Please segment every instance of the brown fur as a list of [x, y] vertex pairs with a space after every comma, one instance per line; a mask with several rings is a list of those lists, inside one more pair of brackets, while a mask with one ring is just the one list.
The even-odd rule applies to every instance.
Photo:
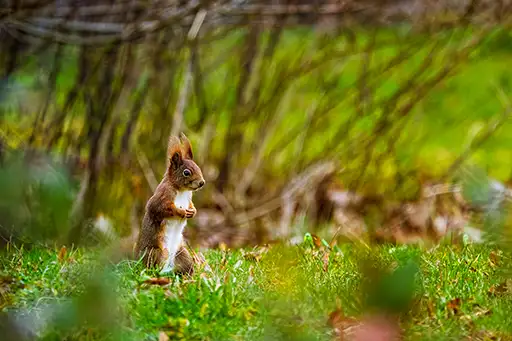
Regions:
[[[205, 184], [201, 170], [193, 160], [193, 155], [190, 142], [182, 132], [179, 139], [172, 136], [169, 141], [167, 170], [162, 180], [147, 203], [145, 213], [135, 249], [136, 255], [141, 258], [147, 267], [161, 267], [167, 257], [167, 250], [163, 247], [166, 219], [175, 217], [184, 218], [193, 218], [197, 212], [191, 200], [187, 210], [174, 206], [174, 200], [179, 192], [187, 190], [196, 191]], [[193, 259], [183, 245], [175, 257], [175, 272], [187, 274], [193, 274]], [[185, 170], [189, 171], [191, 175], [185, 176]]]
[[194, 260], [190, 253], [189, 252], [185, 247], [186, 246], [182, 246], [178, 251], [175, 258], [175, 272], [181, 274], [188, 275], [192, 275], [194, 271]]

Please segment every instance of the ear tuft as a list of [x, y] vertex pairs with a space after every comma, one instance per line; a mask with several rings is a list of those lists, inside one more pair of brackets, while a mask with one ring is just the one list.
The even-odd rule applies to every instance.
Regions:
[[168, 149], [167, 153], [169, 162], [169, 166], [174, 167], [181, 165], [182, 160], [182, 156], [181, 145], [180, 140], [175, 136], [171, 136], [169, 139], [168, 145]]
[[180, 135], [180, 140], [183, 146], [184, 157], [188, 159], [193, 159], [193, 154], [191, 144], [189, 140], [183, 132], [181, 132]]
[[168, 149], [169, 155], [172, 155], [172, 152], [180, 149], [180, 145], [181, 143], [179, 138], [175, 136], [171, 136], [169, 139], [168, 144]]

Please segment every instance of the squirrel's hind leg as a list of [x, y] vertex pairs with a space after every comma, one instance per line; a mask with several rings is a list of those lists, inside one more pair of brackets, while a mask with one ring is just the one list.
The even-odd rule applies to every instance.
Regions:
[[174, 271], [176, 274], [192, 276], [194, 272], [194, 262], [193, 258], [187, 249], [182, 244], [176, 254], [173, 262], [167, 260], [168, 254], [166, 249], [162, 250], [157, 248], [146, 249], [142, 258], [143, 262], [147, 268], [161, 267], [160, 273], [165, 274]]
[[163, 250], [158, 248], [148, 248], [143, 251], [143, 255], [142, 260], [146, 268], [154, 268], [163, 266], [167, 257], [167, 250]]
[[187, 275], [191, 276], [194, 272], [194, 259], [186, 248], [182, 245], [176, 254], [174, 262], [175, 266], [175, 273], [182, 275]]

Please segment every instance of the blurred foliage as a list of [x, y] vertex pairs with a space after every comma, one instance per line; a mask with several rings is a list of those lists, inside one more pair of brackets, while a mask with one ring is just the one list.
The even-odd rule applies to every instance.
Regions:
[[466, 168], [461, 171], [459, 176], [462, 182], [462, 193], [469, 203], [482, 212], [483, 218], [479, 224], [483, 230], [486, 238], [486, 242], [496, 244], [502, 247], [507, 252], [512, 252], [511, 224], [512, 214], [512, 203], [509, 190], [504, 184], [489, 177], [483, 169], [478, 167]]
[[[113, 219], [116, 230], [121, 234], [128, 234], [132, 207], [145, 202], [152, 192], [151, 175], [158, 181], [165, 170], [167, 138], [172, 130], [185, 130], [192, 141], [198, 162], [204, 171], [208, 185], [195, 197], [196, 207], [220, 209], [219, 192], [235, 211], [250, 209], [277, 195], [294, 177], [308, 166], [324, 159], [337, 160], [341, 166], [337, 179], [345, 188], [368, 194], [384, 195], [391, 200], [414, 200], [425, 180], [444, 178], [461, 156], [468, 152], [462, 163], [478, 165], [490, 176], [507, 184], [512, 176], [512, 140], [510, 115], [506, 116], [511, 80], [508, 51], [499, 43], [507, 39], [507, 28], [457, 27], [425, 34], [407, 26], [372, 29], [355, 26], [352, 31], [336, 30], [324, 32], [307, 28], [264, 28], [248, 25], [235, 30], [217, 29], [202, 33], [193, 43], [184, 44], [184, 35], [166, 31], [147, 37], [140, 45], [122, 44], [110, 46], [81, 47], [50, 43], [40, 54], [18, 56], [19, 63], [4, 81], [24, 90], [12, 92], [1, 112], [1, 139], [8, 149], [36, 148], [55, 154], [70, 162], [72, 174], [86, 184], [82, 201], [85, 221], [102, 213]], [[473, 145], [497, 119], [503, 121], [499, 128], [477, 146]], [[182, 99], [185, 104], [181, 113], [179, 109]]]
[[0, 230], [2, 238], [6, 241], [13, 237], [14, 241], [33, 242], [41, 242], [59, 239], [66, 235], [69, 225], [69, 216], [74, 197], [74, 187], [66, 169], [62, 164], [44, 156], [33, 158], [27, 155], [16, 153], [7, 156], [0, 167]]
[[404, 264], [400, 264], [397, 268], [377, 279], [376, 283], [372, 283], [364, 291], [368, 296], [368, 304], [371, 309], [376, 309], [391, 314], [406, 313], [411, 310], [412, 303], [417, 290], [415, 286], [417, 280], [416, 276], [418, 272], [418, 266], [414, 260], [410, 259]]

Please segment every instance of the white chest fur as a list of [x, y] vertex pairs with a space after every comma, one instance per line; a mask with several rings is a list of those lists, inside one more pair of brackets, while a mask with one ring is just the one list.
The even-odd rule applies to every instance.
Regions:
[[[164, 241], [164, 248], [166, 248], [168, 252], [168, 258], [162, 272], [169, 272], [173, 270], [174, 266], [174, 261], [176, 254], [180, 247], [182, 242], [182, 234], [183, 230], [186, 225], [187, 221], [186, 219], [178, 218], [171, 218], [166, 221], [166, 225]], [[192, 192], [190, 191], [179, 192], [175, 199], [174, 203], [176, 207], [184, 209], [188, 209], [188, 207], [192, 197]]]

